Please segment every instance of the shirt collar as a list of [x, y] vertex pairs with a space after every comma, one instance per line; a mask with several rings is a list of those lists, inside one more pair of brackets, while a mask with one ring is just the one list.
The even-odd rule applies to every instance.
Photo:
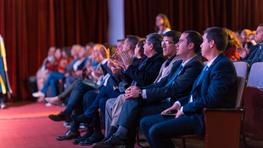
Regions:
[[210, 67], [218, 56], [215, 57], [211, 60], [207, 62], [206, 66], [209, 67]]
[[182, 61], [182, 66], [184, 66], [196, 56], [194, 56], [190, 58], [183, 62]]

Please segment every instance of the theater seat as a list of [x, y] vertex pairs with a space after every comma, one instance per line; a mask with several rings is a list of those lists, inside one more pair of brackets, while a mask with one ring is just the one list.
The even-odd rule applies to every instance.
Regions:
[[249, 138], [255, 140], [263, 140], [263, 89], [263, 81], [262, 77], [263, 73], [263, 62], [259, 62], [253, 64], [250, 71], [247, 84], [247, 88], [245, 88], [244, 93], [243, 101], [243, 105], [246, 111], [245, 110], [244, 123], [244, 135]]
[[243, 62], [239, 61], [240, 62], [233, 62], [233, 64], [234, 64], [237, 75], [246, 79], [247, 79], [248, 67], [248, 63], [247, 62]]

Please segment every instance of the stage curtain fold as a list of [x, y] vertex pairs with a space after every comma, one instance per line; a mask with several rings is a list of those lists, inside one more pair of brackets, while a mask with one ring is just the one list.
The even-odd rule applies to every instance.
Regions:
[[27, 80], [30, 75], [34, 75], [45, 57], [46, 57], [49, 46], [55, 46], [59, 48], [71, 46], [76, 43], [84, 45], [89, 42], [100, 42], [102, 43], [107, 41], [108, 33], [108, 5], [107, 0], [0, 0], [0, 33], [4, 39], [6, 48], [9, 77], [12, 89], [13, 89], [14, 95], [17, 100], [26, 100], [31, 94], [28, 93], [27, 86]]
[[182, 31], [190, 29], [196, 30], [202, 33], [204, 29], [210, 26], [218, 26], [227, 27], [234, 30], [238, 30], [246, 28], [256, 29], [257, 25], [263, 22], [263, 9], [260, 7], [263, 6], [263, 0], [160, 0], [156, 1], [150, 0], [125, 0], [124, 9], [125, 7], [125, 35], [134, 34], [139, 35], [143, 37], [149, 33], [155, 31], [155, 18], [158, 13], [163, 13], [167, 15], [172, 25], [172, 29]]

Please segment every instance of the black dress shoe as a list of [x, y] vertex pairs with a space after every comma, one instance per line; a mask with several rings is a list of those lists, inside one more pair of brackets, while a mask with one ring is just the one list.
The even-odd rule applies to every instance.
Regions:
[[93, 131], [89, 130], [87, 133], [80, 137], [73, 140], [72, 143], [75, 145], [79, 144], [82, 140], [83, 141], [88, 138], [93, 134]]
[[52, 114], [48, 116], [51, 120], [56, 121], [66, 121], [70, 119], [70, 116], [65, 114], [66, 113], [61, 112], [60, 113], [56, 115]]
[[79, 143], [81, 146], [92, 145], [92, 144], [100, 141], [105, 137], [101, 134], [99, 134], [93, 133], [92, 136], [91, 136], [84, 140], [80, 141], [80, 143]]
[[126, 140], [121, 138], [120, 137], [113, 134], [113, 135], [102, 143], [105, 145], [112, 145], [110, 146], [117, 145], [125, 145], [126, 144]]
[[109, 130], [109, 132], [107, 136], [102, 140], [105, 141], [111, 137], [117, 130], [118, 128], [114, 126], [111, 126]]
[[66, 134], [62, 136], [58, 136], [56, 139], [59, 141], [67, 140], [77, 138], [81, 135], [80, 134], [77, 130], [77, 132], [73, 132], [69, 130], [65, 133]]

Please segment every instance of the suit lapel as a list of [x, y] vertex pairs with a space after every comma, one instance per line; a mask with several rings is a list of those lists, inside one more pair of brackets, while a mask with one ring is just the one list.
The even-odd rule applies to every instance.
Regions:
[[208, 78], [207, 77], [213, 67], [216, 63], [222, 59], [223, 55], [221, 54], [219, 55], [218, 56], [212, 64], [208, 69], [206, 73], [204, 74], [202, 79], [197, 85], [196, 82], [197, 84], [197, 79], [195, 82], [192, 89], [192, 92], [197, 88], [200, 86], [201, 86], [201, 85], [204, 81], [203, 80], [207, 80]]

